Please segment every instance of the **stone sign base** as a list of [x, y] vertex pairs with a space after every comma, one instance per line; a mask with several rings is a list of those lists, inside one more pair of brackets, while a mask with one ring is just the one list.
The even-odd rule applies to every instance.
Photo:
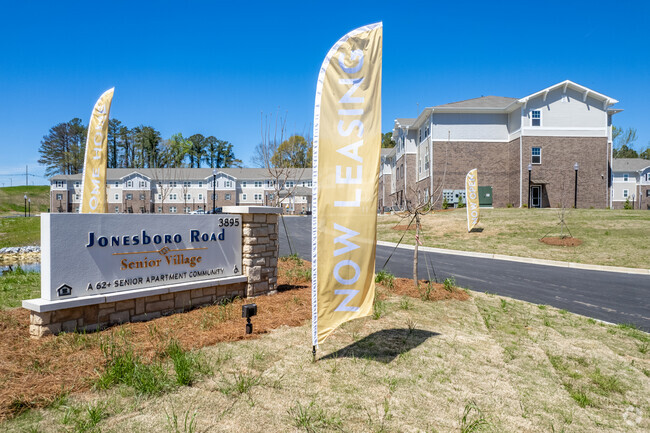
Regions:
[[201, 306], [210, 305], [222, 300], [246, 296], [246, 281], [238, 283], [174, 292], [98, 304], [40, 312], [32, 311], [30, 315], [30, 335], [36, 338], [62, 332], [87, 331], [97, 331], [113, 325], [125, 323], [146, 321], [170, 314], [183, 312]]
[[223, 213], [242, 214], [242, 272], [241, 276], [172, 285], [69, 299], [60, 301], [49, 301], [41, 298], [23, 301], [23, 307], [30, 310], [30, 336], [37, 338], [62, 332], [85, 331], [96, 331], [116, 324], [144, 321], [202, 306], [213, 304], [222, 300], [237, 297], [249, 297], [275, 293], [277, 284], [277, 264], [279, 251], [278, 232], [278, 215], [280, 208], [257, 206], [232, 206], [223, 208]]

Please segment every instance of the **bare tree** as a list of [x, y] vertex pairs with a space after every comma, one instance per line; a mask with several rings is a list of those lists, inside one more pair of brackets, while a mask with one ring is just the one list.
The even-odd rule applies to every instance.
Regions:
[[[296, 189], [306, 170], [306, 166], [296, 167], [292, 162], [294, 158], [283, 158], [278, 151], [282, 145], [283, 154], [291, 154], [291, 146], [301, 146], [305, 140], [285, 140], [286, 132], [286, 117], [277, 115], [273, 121], [272, 116], [261, 114], [261, 142], [257, 145], [251, 162], [255, 165], [266, 170], [268, 174], [267, 187], [271, 187], [273, 191], [271, 199], [265, 192], [265, 202], [273, 206], [282, 206], [287, 203], [294, 202]], [[309, 144], [311, 140], [306, 140]]]

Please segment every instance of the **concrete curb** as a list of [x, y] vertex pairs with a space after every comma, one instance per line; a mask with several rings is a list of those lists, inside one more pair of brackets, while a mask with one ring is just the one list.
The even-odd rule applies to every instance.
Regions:
[[[471, 257], [491, 259], [541, 265], [579, 269], [632, 274], [650, 275], [650, 269], [644, 269], [620, 267], [596, 265], [540, 259], [512, 256], [497, 254], [452, 250], [421, 246], [418, 249], [422, 251], [443, 254]], [[395, 248], [397, 243], [381, 241], [377, 241], [377, 245]], [[414, 250], [414, 245], [399, 245], [399, 248], [410, 250]]]

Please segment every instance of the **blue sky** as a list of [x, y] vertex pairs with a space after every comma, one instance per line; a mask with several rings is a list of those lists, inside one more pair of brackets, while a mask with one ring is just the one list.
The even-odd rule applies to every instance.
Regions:
[[650, 6], [645, 2], [554, 2], [469, 2], [455, 1], [402, 2], [388, 1], [320, 2], [305, 0], [296, 2], [276, 2], [160, 1], [154, 2], [118, 1], [2, 2], [3, 24], [0, 28], [0, 186], [25, 184], [25, 166], [29, 165], [30, 183], [45, 184], [44, 167], [37, 164], [41, 139], [53, 125], [79, 116], [87, 124], [93, 104], [105, 89], [116, 87], [111, 115], [130, 127], [142, 124], [156, 127], [165, 139], [176, 133], [213, 135], [234, 144], [235, 154], [248, 165], [254, 148], [260, 141], [260, 117], [286, 115], [288, 133], [311, 133], [314, 99], [318, 70], [329, 48], [343, 35], [356, 27], [379, 21], [384, 22], [382, 131], [391, 131], [395, 117], [415, 117], [423, 107], [488, 95], [522, 97], [567, 79], [619, 100], [616, 107], [626, 110], [615, 116], [615, 125], [638, 128], [637, 150], [650, 143], [650, 128], [647, 105], [650, 98]]

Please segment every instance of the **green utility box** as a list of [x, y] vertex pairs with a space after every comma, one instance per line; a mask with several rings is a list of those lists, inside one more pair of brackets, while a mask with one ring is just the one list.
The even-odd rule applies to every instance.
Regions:
[[479, 200], [479, 207], [493, 207], [493, 201], [492, 186], [478, 186]]

